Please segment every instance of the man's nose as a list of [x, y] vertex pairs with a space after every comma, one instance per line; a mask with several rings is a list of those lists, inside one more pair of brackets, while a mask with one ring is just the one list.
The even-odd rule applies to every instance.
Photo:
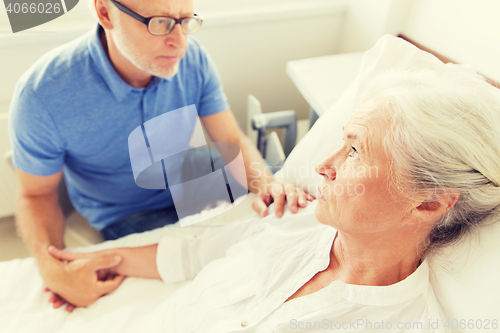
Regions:
[[176, 23], [174, 27], [170, 33], [166, 35], [166, 37], [165, 42], [167, 46], [180, 47], [180, 48], [184, 47], [187, 43], [187, 35], [182, 32], [181, 24], [177, 23]]

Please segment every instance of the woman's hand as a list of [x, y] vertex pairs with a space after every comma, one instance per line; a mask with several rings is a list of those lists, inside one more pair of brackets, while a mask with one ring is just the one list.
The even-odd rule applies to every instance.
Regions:
[[49, 253], [55, 258], [69, 263], [77, 259], [87, 259], [91, 260], [96, 259], [113, 259], [118, 260], [117, 264], [97, 271], [98, 275], [98, 279], [101, 281], [105, 281], [111, 276], [120, 275], [124, 275], [119, 273], [119, 266], [123, 263], [122, 259], [122, 253], [120, 253], [120, 249], [113, 249], [93, 252], [85, 253], [72, 252], [59, 249], [51, 245], [48, 249]]
[[103, 251], [92, 253], [74, 253], [58, 249], [52, 246], [47, 250], [53, 257], [62, 261], [63, 267], [62, 274], [58, 274], [54, 280], [49, 284], [45, 290], [52, 293], [49, 299], [54, 308], [58, 308], [68, 302], [66, 310], [70, 312], [76, 307], [84, 307], [90, 305], [102, 296], [114, 290], [120, 285], [123, 280], [124, 276], [117, 273], [117, 267], [123, 258], [111, 250]]
[[293, 213], [297, 213], [299, 207], [303, 208], [307, 206], [307, 201], [313, 201], [314, 197], [292, 184], [284, 184], [278, 181], [274, 181], [265, 185], [263, 190], [258, 193], [252, 205], [253, 209], [258, 212], [260, 216], [264, 217], [268, 215], [268, 207], [273, 201], [275, 205], [274, 209], [277, 217], [281, 218], [283, 214], [285, 202], [286, 200], [289, 210]]

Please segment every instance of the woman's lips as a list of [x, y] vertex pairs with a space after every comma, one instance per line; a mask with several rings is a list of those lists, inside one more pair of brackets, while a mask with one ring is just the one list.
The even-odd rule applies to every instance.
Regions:
[[321, 200], [325, 202], [326, 202], [326, 200], [323, 196], [320, 189], [318, 187], [318, 196], [320, 199]]

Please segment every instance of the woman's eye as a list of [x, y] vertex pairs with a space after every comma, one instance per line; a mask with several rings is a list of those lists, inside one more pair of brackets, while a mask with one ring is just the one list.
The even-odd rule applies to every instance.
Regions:
[[351, 147], [352, 150], [348, 156], [351, 157], [357, 157], [359, 154], [355, 148], [356, 147]]

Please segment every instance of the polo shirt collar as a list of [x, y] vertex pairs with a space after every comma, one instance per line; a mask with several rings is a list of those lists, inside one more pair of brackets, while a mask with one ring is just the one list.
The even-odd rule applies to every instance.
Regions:
[[[126, 83], [117, 73], [111, 63], [109, 58], [102, 45], [99, 36], [100, 30], [103, 28], [97, 23], [95, 27], [90, 33], [88, 40], [88, 48], [97, 73], [101, 76], [116, 99], [120, 102], [132, 91], [141, 91], [145, 88], [136, 88]], [[163, 79], [154, 76], [146, 88], [159, 84]]]

